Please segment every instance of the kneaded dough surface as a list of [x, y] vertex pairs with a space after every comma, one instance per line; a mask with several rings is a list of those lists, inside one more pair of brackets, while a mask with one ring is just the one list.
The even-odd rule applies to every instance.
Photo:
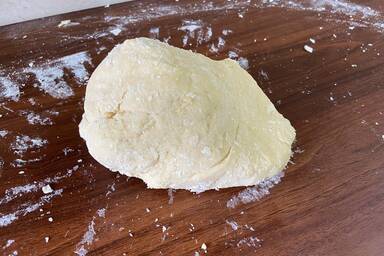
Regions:
[[85, 111], [80, 126], [80, 136], [85, 139], [90, 154], [99, 162], [111, 170], [130, 176], [137, 177], [145, 181], [149, 188], [163, 188], [186, 189], [197, 192], [212, 189], [239, 186], [255, 185], [264, 179], [275, 175], [284, 169], [291, 156], [291, 146], [295, 136], [295, 131], [288, 120], [279, 113], [251, 76], [234, 61], [229, 59], [214, 61], [200, 54], [170, 46], [159, 41], [145, 38], [130, 39], [114, 48], [93, 73], [87, 86], [84, 107]]

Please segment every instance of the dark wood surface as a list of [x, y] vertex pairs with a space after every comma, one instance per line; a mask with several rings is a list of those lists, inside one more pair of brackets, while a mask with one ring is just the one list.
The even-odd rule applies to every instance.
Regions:
[[[381, 1], [358, 1], [357, 5], [369, 4], [378, 14], [347, 13], [354, 9], [328, 6], [326, 11], [310, 9], [311, 1], [307, 1], [307, 10], [278, 4], [275, 8], [260, 1], [242, 2], [220, 1], [193, 3], [196, 1], [148, 1], [144, 0], [67, 14], [6, 26], [0, 28], [0, 76], [7, 77], [20, 87], [21, 94], [18, 101], [2, 96], [0, 111], [0, 130], [9, 131], [0, 141], [1, 168], [0, 173], [0, 217], [15, 215], [17, 219], [0, 227], [0, 246], [5, 256], [17, 251], [19, 255], [71, 255], [82, 247], [92, 255], [193, 255], [197, 252], [204, 255], [384, 255], [384, 89], [384, 36], [377, 23], [384, 19], [380, 12], [384, 7]], [[63, 66], [64, 76], [56, 77], [74, 89], [74, 95], [64, 99], [57, 99], [40, 90], [35, 75], [26, 69], [32, 61], [37, 68], [64, 56], [84, 51], [90, 56], [83, 64], [89, 75], [111, 48], [126, 39], [141, 36], [155, 36], [149, 29], [158, 27], [160, 41], [170, 37], [169, 44], [181, 47], [185, 31], [180, 30], [184, 20], [202, 20], [203, 30], [212, 27], [212, 37], [199, 43], [191, 36], [186, 47], [215, 59], [225, 58], [230, 50], [249, 60], [249, 71], [280, 111], [290, 120], [297, 131], [296, 153], [280, 184], [271, 189], [271, 194], [257, 201], [232, 208], [226, 206], [227, 200], [245, 188], [234, 188], [195, 194], [184, 191], [175, 191], [172, 204], [167, 190], [148, 190], [142, 181], [114, 174], [93, 160], [78, 133], [86, 82], [78, 79], [75, 72]], [[13, 146], [17, 137], [22, 135], [46, 139], [48, 143], [41, 148], [29, 149], [18, 155]], [[28, 124], [22, 111], [33, 111], [51, 119], [52, 125]], [[39, 182], [57, 177], [50, 185], [56, 192], [62, 190], [60, 195], [49, 197], [42, 192]], [[30, 184], [36, 187], [35, 191], [13, 193], [12, 188]], [[68, 27], [56, 27], [65, 18], [81, 24]], [[210, 50], [212, 42], [216, 45], [220, 36], [226, 43], [216, 52]], [[107, 32], [118, 27], [122, 30], [117, 36]], [[304, 44], [314, 48], [313, 54], [304, 50]], [[19, 165], [14, 161], [19, 158], [29, 161]], [[238, 229], [234, 230], [227, 222], [238, 223]], [[28, 212], [27, 207], [39, 203], [38, 207]], [[226, 35], [221, 34], [226, 28], [234, 31]], [[200, 247], [204, 242], [208, 248], [206, 253]], [[49, 114], [49, 110], [58, 111], [57, 115]], [[309, 38], [316, 39], [316, 44], [310, 43]], [[105, 209], [105, 218], [101, 213], [98, 209]]]

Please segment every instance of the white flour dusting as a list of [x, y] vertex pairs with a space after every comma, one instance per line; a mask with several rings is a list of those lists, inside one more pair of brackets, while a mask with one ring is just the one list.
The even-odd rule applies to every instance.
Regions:
[[250, 69], [249, 68], [249, 63], [248, 59], [244, 58], [245, 57], [240, 57], [237, 61], [242, 68], [246, 70]]
[[21, 216], [25, 216], [30, 213], [35, 211], [47, 203], [49, 203], [54, 197], [62, 194], [63, 190], [64, 189], [59, 189], [48, 195], [45, 195], [40, 198], [38, 202], [34, 203], [26, 203], [21, 205], [15, 212], [3, 215], [0, 215], [0, 227], [4, 227], [7, 226], [12, 223], [16, 220]]
[[154, 28], [150, 28], [149, 32], [149, 36], [152, 38], [159, 38], [159, 27], [152, 27]]
[[43, 116], [35, 112], [23, 110], [19, 112], [20, 115], [26, 118], [27, 122], [32, 125], [51, 125], [53, 124], [52, 120], [48, 117], [47, 116]]
[[32, 67], [28, 67], [24, 69], [24, 72], [29, 73], [33, 73], [40, 84], [35, 86], [39, 87], [38, 88], [51, 96], [60, 99], [64, 99], [74, 95], [73, 89], [70, 87], [64, 79], [64, 68], [68, 69], [74, 75], [75, 79], [78, 83], [83, 84], [89, 78], [89, 74], [84, 65], [85, 61], [86, 62], [90, 63], [90, 58], [88, 52], [80, 52], [53, 60], [51, 60], [43, 64]]
[[196, 39], [197, 45], [204, 43], [202, 42], [207, 42], [211, 39], [212, 35], [212, 28], [203, 23], [201, 20], [183, 20], [182, 25], [182, 26], [178, 28], [178, 30], [186, 32], [182, 39], [183, 45], [184, 46], [186, 46], [190, 40], [191, 39]]
[[239, 192], [238, 195], [233, 196], [230, 200], [227, 201], [227, 207], [230, 208], [234, 208], [239, 205], [241, 204], [245, 204], [253, 202], [258, 201], [265, 196], [270, 194], [269, 190], [281, 181], [281, 179], [284, 175], [284, 173], [282, 172], [272, 177], [261, 182], [257, 185], [256, 186], [247, 188]]
[[244, 245], [249, 246], [247, 247], [257, 248], [261, 247], [261, 240], [255, 236], [250, 236], [252, 237], [247, 237], [242, 239], [237, 243], [237, 247], [240, 247]]
[[169, 205], [173, 204], [174, 200], [174, 198], [173, 191], [174, 193], [173, 189], [169, 188], [168, 191], [168, 198], [169, 196], [168, 204], [171, 204]]
[[6, 189], [5, 192], [4, 196], [0, 199], [0, 205], [6, 204], [7, 203], [26, 194], [36, 192], [43, 188], [45, 186], [51, 184], [57, 183], [61, 180], [68, 177], [72, 176], [73, 173], [79, 169], [78, 165], [75, 165], [75, 166], [67, 170], [65, 174], [59, 174], [53, 177], [54, 178], [49, 177], [43, 180], [38, 182], [36, 181], [29, 184], [14, 187]]
[[97, 211], [97, 215], [100, 217], [105, 218], [106, 209], [104, 208], [99, 209]]
[[80, 256], [84, 256], [87, 255], [88, 251], [88, 247], [92, 244], [95, 239], [96, 232], [95, 229], [95, 221], [98, 217], [101, 218], [105, 218], [105, 214], [106, 210], [105, 208], [101, 208], [96, 211], [97, 216], [93, 216], [91, 221], [88, 225], [87, 231], [84, 234], [81, 240], [76, 246], [74, 253]]
[[255, 4], [258, 8], [273, 7], [283, 8], [301, 11], [311, 11], [324, 14], [327, 18], [337, 22], [346, 23], [359, 27], [372, 27], [379, 31], [383, 31], [384, 27], [384, 17], [380, 12], [362, 4], [353, 3], [345, 0], [292, 0], [288, 1], [282, 0], [262, 0]]
[[92, 219], [92, 220], [88, 226], [88, 228], [84, 235], [83, 236], [82, 240], [77, 244], [76, 248], [75, 253], [80, 256], [85, 256], [88, 252], [88, 251], [85, 247], [87, 244], [88, 246], [92, 244], [94, 240], [94, 237], [96, 234], [94, 227], [95, 225], [94, 219]]
[[16, 240], [10, 239], [8, 240], [7, 240], [6, 244], [1, 248], [5, 249], [11, 246], [15, 241]]
[[18, 101], [20, 96], [20, 91], [19, 86], [8, 77], [4, 76], [0, 73], [0, 100], [3, 98], [10, 99], [14, 101]]
[[8, 135], [6, 134], [10, 133], [6, 130], [0, 130], [0, 137], [3, 138], [6, 136]]
[[118, 36], [122, 31], [122, 29], [118, 27], [111, 29], [109, 32], [113, 34], [114, 36]]
[[56, 26], [60, 28], [61, 27], [68, 27], [78, 25], [81, 23], [77, 22], [73, 22], [70, 20], [63, 20]]
[[239, 57], [237, 53], [233, 51], [229, 51], [228, 53], [228, 57], [231, 59], [235, 59]]
[[236, 231], [237, 229], [238, 231], [239, 226], [237, 222], [233, 220], [232, 221], [226, 220], [226, 222], [230, 227], [231, 225], [232, 230]]
[[49, 142], [45, 139], [44, 139], [37, 137], [32, 137], [25, 135], [17, 135], [15, 141], [11, 144], [11, 148], [17, 155], [21, 156], [26, 152], [30, 150], [35, 150], [41, 148]]

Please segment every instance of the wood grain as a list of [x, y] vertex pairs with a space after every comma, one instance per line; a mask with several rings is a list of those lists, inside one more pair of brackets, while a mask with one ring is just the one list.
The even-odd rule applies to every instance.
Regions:
[[[3, 199], [8, 189], [67, 174], [75, 165], [80, 167], [71, 174], [50, 185], [56, 191], [63, 188], [62, 194], [52, 198], [30, 213], [19, 214], [18, 219], [0, 228], [0, 241], [4, 256], [17, 251], [19, 255], [71, 255], [83, 245], [90, 255], [194, 255], [196, 251], [203, 255], [382, 255], [384, 248], [384, 96], [383, 33], [373, 26], [350, 28], [350, 18], [341, 13], [306, 11], [260, 5], [261, 1], [241, 2], [148, 1], [143, 0], [67, 14], [6, 26], [0, 28], [0, 70], [22, 87], [19, 101], [2, 98], [0, 110], [0, 130], [8, 130], [9, 134], [0, 139], [0, 159], [3, 163], [0, 173], [0, 191]], [[47, 61], [83, 51], [90, 55], [89, 63], [84, 63], [89, 75], [113, 46], [129, 38], [154, 35], [149, 33], [150, 28], [159, 27], [159, 40], [169, 39], [170, 44], [181, 47], [185, 32], [179, 29], [183, 20], [201, 20], [205, 27], [211, 27], [214, 35], [208, 40], [198, 43], [196, 38], [190, 38], [186, 47], [215, 59], [224, 59], [232, 50], [249, 60], [249, 71], [280, 111], [290, 120], [298, 132], [295, 148], [304, 151], [295, 155], [281, 183], [273, 188], [270, 195], [256, 202], [241, 205], [233, 209], [226, 207], [227, 200], [245, 188], [234, 188], [195, 194], [184, 191], [174, 191], [174, 202], [170, 204], [167, 190], [148, 190], [142, 181], [112, 173], [92, 159], [78, 133], [78, 124], [81, 118], [85, 83], [79, 83], [73, 71], [64, 68], [64, 81], [74, 90], [74, 95], [66, 99], [56, 99], [36, 88], [36, 77], [23, 71], [32, 60], [35, 66], [43, 65]], [[15, 168], [15, 159], [20, 157], [11, 149], [17, 135], [45, 138], [49, 143], [35, 152], [31, 149], [23, 155], [24, 159], [43, 158]], [[44, 196], [40, 188], [34, 192], [21, 194], [12, 200], [0, 203], [0, 217], [13, 213], [24, 206], [39, 202]], [[48, 110], [58, 111], [58, 116], [50, 115], [53, 125], [30, 125], [20, 113], [23, 109], [41, 114]], [[384, 8], [381, 1], [356, 1], [356, 4], [368, 4], [379, 12]], [[70, 19], [81, 24], [64, 28], [57, 28], [60, 20]], [[217, 44], [219, 36], [225, 40], [225, 44], [217, 53], [210, 51], [212, 43]], [[315, 49], [311, 55], [302, 48], [306, 43]], [[95, 233], [93, 241], [87, 244], [84, 235]], [[116, 36], [107, 31], [117, 27], [123, 31]], [[234, 231], [227, 222], [236, 221], [240, 227]], [[207, 253], [200, 249], [203, 242], [207, 245]], [[226, 29], [233, 30], [227, 36], [221, 32]], [[105, 217], [98, 213], [98, 209], [105, 209]], [[5, 246], [8, 240], [15, 240], [9, 247]], [[309, 38], [316, 39], [316, 44], [309, 43]], [[31, 106], [30, 97], [37, 102]], [[64, 148], [72, 149], [65, 155]]]

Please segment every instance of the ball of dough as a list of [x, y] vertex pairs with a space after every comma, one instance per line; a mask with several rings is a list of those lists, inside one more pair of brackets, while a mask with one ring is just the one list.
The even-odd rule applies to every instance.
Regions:
[[295, 136], [295, 131], [288, 120], [279, 113], [251, 76], [234, 61], [229, 59], [218, 61], [212, 60], [200, 54], [170, 46], [159, 41], [145, 38], [135, 38], [115, 47], [96, 69], [90, 78], [86, 91], [83, 119], [80, 124], [80, 136], [85, 139], [90, 154], [99, 162], [111, 170], [144, 180], [150, 188], [162, 188], [185, 189], [196, 192], [226, 187], [254, 185], [267, 178], [275, 175], [284, 169], [291, 156], [291, 146]]

